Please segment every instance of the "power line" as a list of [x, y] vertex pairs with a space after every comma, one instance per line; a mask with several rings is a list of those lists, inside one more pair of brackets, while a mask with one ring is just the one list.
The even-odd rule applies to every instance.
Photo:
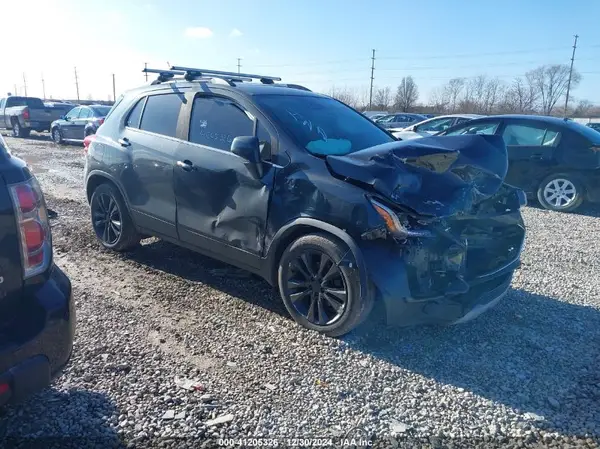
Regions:
[[577, 34], [573, 37], [575, 38], [573, 47], [573, 51], [571, 61], [568, 81], [566, 93], [565, 106], [565, 118], [567, 115], [567, 111], [570, 91], [571, 81], [572, 77], [573, 67], [575, 57], [575, 53], [577, 48], [577, 41], [579, 36]]

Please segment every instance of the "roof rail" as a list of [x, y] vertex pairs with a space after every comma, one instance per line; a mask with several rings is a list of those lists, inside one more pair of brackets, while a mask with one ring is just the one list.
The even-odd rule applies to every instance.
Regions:
[[276, 81], [281, 81], [281, 78], [272, 76], [241, 73], [229, 72], [206, 69], [194, 68], [179, 66], [172, 66], [170, 70], [177, 71], [182, 71], [186, 73], [186, 80], [188, 76], [195, 77], [201, 76], [208, 77], [220, 77], [224, 79], [251, 79], [257, 79], [264, 84], [272, 84]]
[[144, 73], [155, 73], [159, 74], [156, 80], [151, 83], [153, 85], [162, 83], [172, 79], [177, 75], [184, 75], [186, 72], [170, 70], [156, 69], [146, 68], [141, 71]]

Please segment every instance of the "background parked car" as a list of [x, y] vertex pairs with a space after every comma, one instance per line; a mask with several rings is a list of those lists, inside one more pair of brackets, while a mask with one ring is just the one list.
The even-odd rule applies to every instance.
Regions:
[[448, 136], [468, 134], [493, 134], [502, 136], [507, 147], [509, 165], [506, 182], [523, 189], [531, 196], [537, 197], [543, 208], [560, 211], [572, 211], [578, 208], [586, 198], [590, 202], [600, 202], [600, 133], [588, 127], [573, 121], [552, 117], [516, 115], [501, 115], [472, 120], [465, 124], [457, 125], [439, 134]]
[[4, 140], [0, 135], [0, 239], [1, 243], [0, 272], [0, 406], [22, 399], [48, 386], [52, 379], [68, 361], [71, 353], [74, 330], [75, 314], [70, 280], [53, 262], [51, 234], [44, 197], [36, 179], [22, 160], [10, 154]]
[[32, 97], [10, 96], [0, 100], [0, 128], [11, 129], [14, 137], [25, 137], [29, 136], [31, 129], [39, 132], [50, 130], [51, 123], [63, 114], [61, 110], [46, 107], [40, 98]]
[[378, 125], [386, 129], [397, 128], [403, 128], [422, 121], [426, 119], [424, 116], [418, 114], [406, 113], [396, 113], [381, 118], [376, 121]]
[[588, 123], [587, 126], [597, 131], [600, 131], [600, 123]]
[[57, 143], [61, 143], [66, 140], [77, 141], [83, 141], [85, 137], [95, 133], [104, 120], [112, 106], [98, 105], [91, 105], [89, 106], [78, 106], [72, 109], [62, 118], [52, 123], [51, 128], [52, 139]]
[[456, 114], [452, 115], [448, 115], [431, 118], [403, 129], [388, 129], [394, 136], [400, 140], [410, 140], [430, 136], [443, 131], [455, 125], [467, 122], [473, 119], [483, 117], [482, 115], [470, 114]]

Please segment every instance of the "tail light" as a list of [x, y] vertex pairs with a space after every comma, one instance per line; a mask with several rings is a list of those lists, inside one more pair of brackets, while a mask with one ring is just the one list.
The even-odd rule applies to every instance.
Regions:
[[24, 278], [28, 278], [43, 272], [50, 266], [52, 255], [51, 235], [47, 211], [43, 195], [36, 178], [32, 177], [26, 182], [15, 184], [9, 186], [15, 210], [17, 223], [21, 244], [21, 251], [23, 264]]
[[27, 107], [23, 109], [22, 115], [24, 120], [29, 120], [30, 118], [30, 112], [28, 108]]
[[86, 136], [83, 143], [85, 153], [87, 153], [89, 147], [93, 140], [95, 140], [96, 136], [95, 134], [91, 134], [91, 135]]
[[102, 125], [104, 123], [105, 119], [106, 118], [101, 118], [99, 119], [98, 120], [98, 125]]

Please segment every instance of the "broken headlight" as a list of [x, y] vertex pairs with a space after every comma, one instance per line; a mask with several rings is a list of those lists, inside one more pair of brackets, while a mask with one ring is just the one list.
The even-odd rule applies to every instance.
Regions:
[[401, 222], [397, 214], [391, 209], [380, 202], [370, 197], [369, 199], [373, 207], [383, 220], [387, 229], [393, 237], [403, 240], [409, 237], [430, 237], [431, 233], [426, 230], [418, 230], [410, 229]]

